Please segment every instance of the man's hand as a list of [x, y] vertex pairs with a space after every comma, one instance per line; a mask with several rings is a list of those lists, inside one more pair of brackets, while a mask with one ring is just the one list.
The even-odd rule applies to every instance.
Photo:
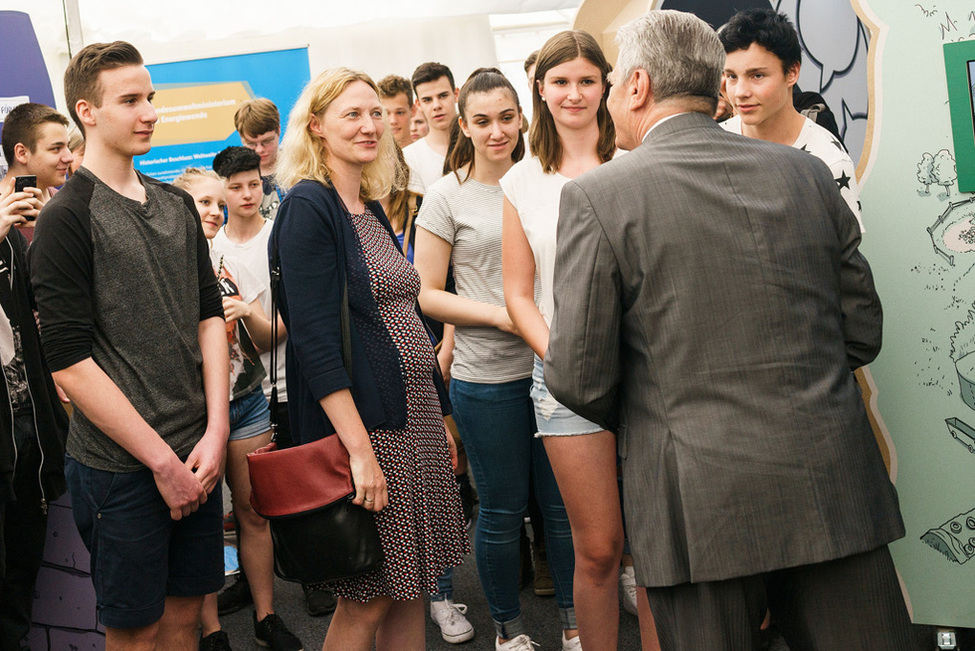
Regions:
[[176, 456], [172, 454], [171, 461], [166, 462], [162, 468], [153, 472], [153, 477], [158, 490], [170, 509], [172, 520], [179, 520], [196, 511], [207, 499], [207, 494], [203, 485], [186, 464], [182, 464]]
[[40, 190], [33, 188], [29, 188], [24, 192], [14, 192], [9, 194], [0, 201], [0, 239], [6, 237], [11, 227], [15, 225], [25, 224], [37, 217], [42, 206]]
[[185, 466], [194, 473], [197, 479], [202, 485], [207, 494], [212, 492], [221, 478], [224, 468], [228, 434], [226, 430], [220, 432], [208, 429], [204, 436], [196, 445], [187, 458]]

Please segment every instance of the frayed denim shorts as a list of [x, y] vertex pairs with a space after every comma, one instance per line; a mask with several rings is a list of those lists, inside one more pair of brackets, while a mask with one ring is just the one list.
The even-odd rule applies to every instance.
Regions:
[[595, 433], [604, 429], [600, 426], [576, 414], [557, 401], [548, 390], [544, 378], [544, 368], [543, 360], [536, 355], [532, 377], [532, 387], [530, 392], [534, 407], [537, 429], [536, 437], [557, 436], [571, 436]]
[[247, 439], [270, 431], [270, 415], [268, 403], [263, 392], [262, 386], [258, 385], [255, 389], [246, 395], [231, 401], [229, 406], [230, 426], [229, 440], [233, 441]]

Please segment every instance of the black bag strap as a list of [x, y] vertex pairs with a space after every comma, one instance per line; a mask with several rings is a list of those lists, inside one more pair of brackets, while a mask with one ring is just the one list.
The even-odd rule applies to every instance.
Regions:
[[[281, 272], [278, 242], [277, 237], [279, 226], [273, 230], [270, 255], [271, 330], [272, 342], [278, 341], [278, 322], [279, 306], [278, 301]], [[343, 279], [340, 309], [340, 324], [342, 343], [342, 354], [343, 364], [349, 377], [352, 378], [351, 358], [352, 354], [350, 317], [347, 279]], [[272, 442], [277, 440], [280, 407], [277, 389], [277, 368], [278, 346], [276, 343], [271, 347], [269, 378], [271, 385], [271, 394], [269, 406], [272, 436]], [[337, 254], [341, 254], [344, 248], [337, 239]], [[339, 201], [344, 211], [349, 214], [340, 196]], [[284, 216], [279, 212], [278, 220]], [[344, 265], [344, 258], [340, 263]]]
[[421, 206], [423, 197], [420, 195], [413, 194], [411, 203], [416, 205], [412, 208], [408, 205], [406, 217], [404, 223], [404, 241], [402, 247], [404, 256], [408, 256], [409, 246], [415, 240], [416, 226], [415, 220]]
[[269, 379], [271, 386], [271, 394], [269, 404], [272, 441], [278, 440], [279, 418], [279, 404], [277, 390], [278, 325], [278, 296], [281, 271], [276, 232], [275, 228], [272, 244], [270, 266], [271, 320], [271, 341]]

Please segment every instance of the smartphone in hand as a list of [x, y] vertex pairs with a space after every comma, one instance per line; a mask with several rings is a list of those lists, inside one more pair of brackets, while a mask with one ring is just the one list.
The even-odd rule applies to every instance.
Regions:
[[23, 175], [15, 177], [15, 185], [14, 192], [24, 192], [29, 187], [37, 187], [37, 179], [36, 175]]
[[[26, 188], [37, 188], [37, 179], [36, 175], [22, 175], [15, 177], [15, 181], [14, 192], [22, 192], [26, 191]], [[36, 216], [25, 216], [25, 219], [30, 222], [36, 220]]]

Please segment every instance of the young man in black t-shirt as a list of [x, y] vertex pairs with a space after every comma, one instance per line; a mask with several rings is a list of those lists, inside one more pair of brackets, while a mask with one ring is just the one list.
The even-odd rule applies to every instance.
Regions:
[[74, 56], [65, 74], [65, 96], [73, 119], [86, 134], [85, 163], [43, 209], [29, 255], [45, 353], [56, 380], [75, 404], [67, 442], [66, 472], [76, 524], [89, 551], [100, 620], [105, 629], [107, 649], [190, 649], [196, 647], [202, 597], [223, 585], [222, 499], [219, 487], [229, 428], [229, 360], [221, 300], [194, 203], [186, 193], [136, 173], [132, 157], [148, 153], [156, 117], [151, 79], [136, 48], [126, 42], [88, 45]]

